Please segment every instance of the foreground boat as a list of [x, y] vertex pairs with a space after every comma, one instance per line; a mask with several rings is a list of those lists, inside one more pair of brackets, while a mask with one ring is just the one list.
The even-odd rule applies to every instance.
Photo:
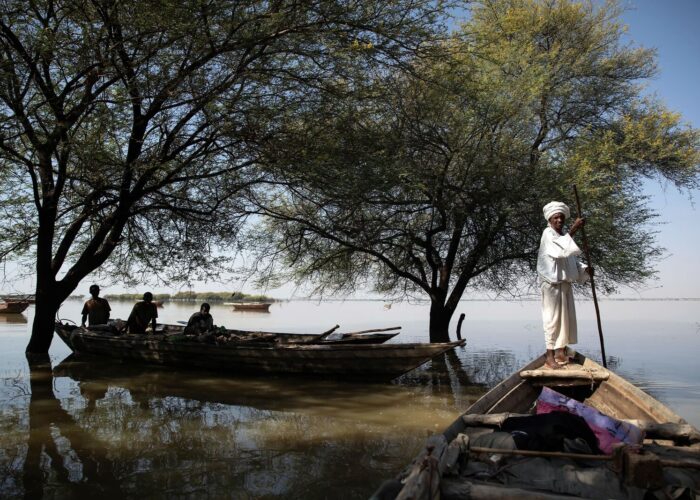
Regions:
[[9, 314], [17, 314], [21, 313], [29, 307], [30, 302], [25, 300], [7, 300], [0, 303], [0, 313]]
[[391, 379], [418, 367], [432, 358], [458, 346], [464, 345], [464, 341], [435, 344], [380, 344], [364, 343], [360, 344], [328, 342], [284, 342], [274, 335], [257, 335], [239, 336], [221, 341], [215, 337], [189, 339], [180, 331], [141, 335], [123, 334], [119, 335], [106, 331], [98, 331], [57, 323], [55, 331], [73, 352], [103, 356], [119, 359], [236, 372], [261, 373], [288, 373], [365, 378]]
[[[396, 479], [385, 482], [374, 495], [373, 499], [485, 499], [508, 498], [545, 499], [584, 498], [682, 498], [697, 499], [700, 492], [700, 432], [664, 405], [619, 376], [580, 354], [574, 353], [573, 361], [561, 370], [544, 369], [544, 356], [538, 358], [502, 382], [482, 397], [440, 435], [429, 438], [426, 447], [406, 470]], [[519, 446], [494, 445], [494, 443], [533, 443], [521, 438], [545, 435], [543, 429], [511, 430], [516, 422], [531, 421], [537, 404], [544, 405], [552, 395], [567, 404], [567, 411], [556, 410], [549, 415], [558, 418], [563, 412], [570, 419], [569, 407], [586, 412], [585, 417], [613, 424], [601, 430], [586, 420], [584, 425], [589, 433], [594, 431], [592, 451], [580, 441], [561, 440], [566, 444], [563, 451], [547, 451]], [[556, 432], [569, 433], [572, 426], [560, 427]], [[619, 434], [623, 442], [613, 443]]]

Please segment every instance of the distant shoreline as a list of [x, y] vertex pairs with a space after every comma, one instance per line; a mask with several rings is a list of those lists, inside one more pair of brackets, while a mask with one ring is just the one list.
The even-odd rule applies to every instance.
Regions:
[[[430, 300], [416, 299], [403, 301], [384, 298], [326, 298], [308, 297], [286, 298], [281, 299], [263, 296], [250, 296], [250, 298], [236, 299], [231, 297], [187, 298], [175, 298], [162, 295], [154, 294], [154, 300], [166, 302], [201, 302], [206, 301], [215, 303], [224, 302], [236, 303], [241, 302], [311, 302], [376, 302], [397, 304], [402, 302], [419, 303], [430, 303]], [[700, 297], [637, 298], [625, 297], [617, 298], [607, 297], [597, 299], [601, 302], [625, 301], [630, 302], [673, 302], [700, 301]], [[531, 296], [519, 298], [469, 298], [461, 299], [460, 302], [539, 302], [540, 298]], [[134, 301], [141, 300], [141, 296], [135, 297], [127, 297], [116, 295], [105, 295], [106, 300], [117, 301]], [[89, 296], [78, 296], [72, 295], [67, 300], [87, 300]], [[585, 297], [577, 297], [576, 300], [582, 302], [590, 302], [593, 298]]]

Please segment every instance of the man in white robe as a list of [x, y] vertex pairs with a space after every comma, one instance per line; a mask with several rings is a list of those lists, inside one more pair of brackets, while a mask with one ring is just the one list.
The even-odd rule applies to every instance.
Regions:
[[575, 259], [582, 252], [571, 237], [585, 224], [585, 219], [577, 218], [567, 234], [563, 232], [564, 223], [570, 215], [570, 210], [566, 204], [559, 202], [550, 202], [542, 209], [549, 226], [543, 232], [539, 249], [537, 268], [541, 283], [542, 313], [546, 350], [546, 366], [555, 370], [567, 362], [566, 346], [577, 343], [577, 322], [572, 287], [572, 282], [585, 282], [594, 270]]

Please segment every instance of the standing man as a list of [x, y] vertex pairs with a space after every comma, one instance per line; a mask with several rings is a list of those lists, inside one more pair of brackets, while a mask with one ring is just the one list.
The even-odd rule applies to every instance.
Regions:
[[153, 300], [153, 294], [147, 291], [143, 296], [143, 300], [135, 304], [127, 321], [128, 331], [133, 334], [145, 334], [150, 321], [154, 333], [156, 329], [156, 318], [158, 317], [157, 308]]
[[111, 309], [107, 300], [99, 297], [100, 289], [98, 285], [92, 284], [89, 289], [92, 298], [86, 301], [83, 308], [81, 326], [85, 327], [87, 318], [89, 320], [88, 325], [90, 326], [107, 324], [110, 314]]
[[594, 269], [579, 262], [576, 258], [582, 252], [571, 237], [585, 224], [585, 219], [577, 218], [567, 234], [563, 230], [565, 221], [570, 215], [569, 207], [564, 203], [553, 201], [544, 206], [543, 212], [548, 224], [542, 235], [538, 255], [537, 269], [541, 283], [542, 313], [546, 350], [546, 366], [556, 370], [569, 361], [565, 350], [568, 345], [577, 343], [577, 325], [572, 286], [573, 282], [585, 282]]

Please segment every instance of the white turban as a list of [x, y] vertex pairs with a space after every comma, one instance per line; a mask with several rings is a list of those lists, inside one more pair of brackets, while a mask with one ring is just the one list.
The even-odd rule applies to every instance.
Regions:
[[568, 220], [570, 216], [570, 211], [569, 207], [565, 204], [561, 202], [556, 201], [552, 201], [543, 207], [543, 212], [544, 216], [547, 221], [554, 215], [558, 213], [562, 213]]

